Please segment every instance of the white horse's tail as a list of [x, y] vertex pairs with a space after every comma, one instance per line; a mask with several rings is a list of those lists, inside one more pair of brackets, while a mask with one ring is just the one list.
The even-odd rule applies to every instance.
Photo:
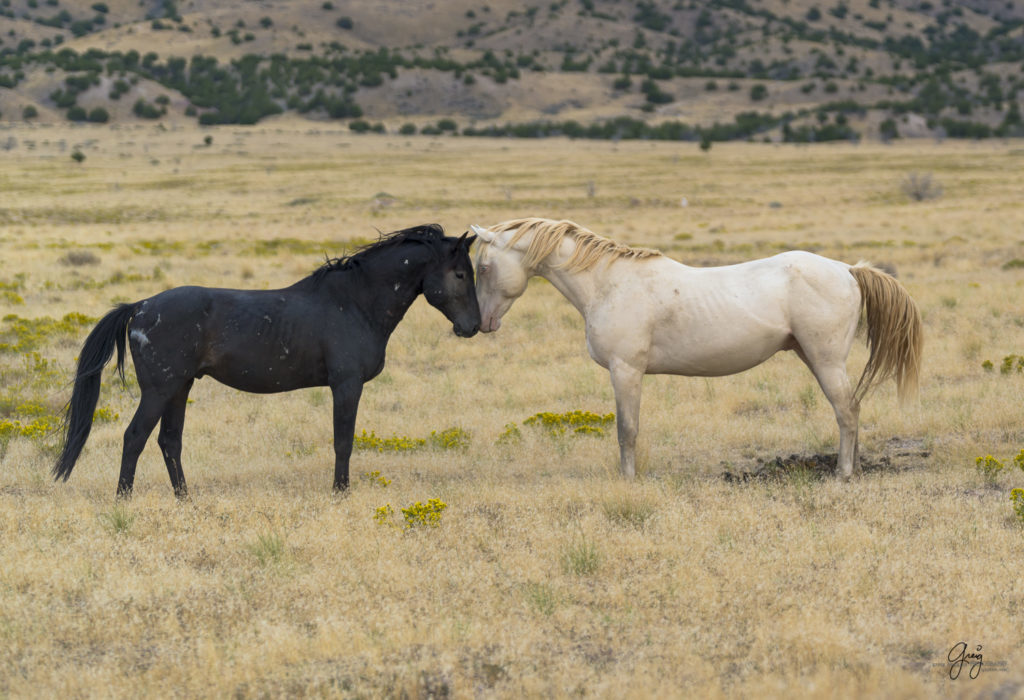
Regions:
[[896, 380], [899, 400], [902, 404], [917, 393], [920, 364], [922, 353], [922, 325], [919, 311], [916, 304], [904, 287], [892, 276], [866, 263], [860, 263], [848, 269], [859, 285], [867, 324], [867, 339], [869, 358], [855, 391], [855, 400], [860, 401], [874, 385], [892, 377]]

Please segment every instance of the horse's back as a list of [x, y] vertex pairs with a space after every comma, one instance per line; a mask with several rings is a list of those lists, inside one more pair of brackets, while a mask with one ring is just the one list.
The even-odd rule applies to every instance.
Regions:
[[[803, 251], [793, 251], [766, 258], [725, 266], [702, 268], [685, 266], [665, 258], [639, 264], [651, 265], [642, 286], [652, 292], [638, 297], [646, 299], [646, 309], [639, 308], [635, 300], [614, 313], [621, 321], [645, 325], [632, 345], [644, 336], [650, 338], [645, 354], [648, 372], [706, 376], [718, 376], [750, 369], [780, 350], [793, 349], [798, 335], [839, 332], [843, 336], [856, 321], [859, 305], [857, 286], [846, 264]], [[596, 334], [608, 342], [609, 334], [595, 328]], [[629, 337], [620, 331], [611, 335]]]
[[859, 315], [861, 297], [858, 284], [847, 263], [804, 251], [790, 251], [770, 258], [783, 269], [787, 280], [787, 302], [792, 323], [797, 324], [802, 320], [814, 320], [817, 324], [831, 318], [841, 322], [844, 328], [856, 320]]
[[750, 278], [759, 283], [774, 278], [787, 280], [799, 276], [812, 279], [825, 280], [838, 280], [848, 275], [849, 264], [806, 251], [794, 250], [767, 257], [719, 267], [705, 268], [689, 268], [738, 277]]
[[302, 294], [291, 288], [276, 290], [250, 290], [183, 286], [167, 290], [138, 303], [135, 315], [129, 327], [129, 340], [141, 382], [162, 383], [177, 377], [192, 379], [208, 375], [229, 386], [245, 391], [267, 393], [321, 385], [325, 382], [324, 362], [320, 340], [324, 319], [320, 319], [320, 332], [316, 331], [318, 312]]

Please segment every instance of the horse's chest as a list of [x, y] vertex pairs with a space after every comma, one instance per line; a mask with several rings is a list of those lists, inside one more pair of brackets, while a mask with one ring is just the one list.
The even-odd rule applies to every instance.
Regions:
[[606, 354], [600, 344], [595, 344], [595, 343], [589, 328], [586, 335], [586, 344], [588, 353], [593, 360], [606, 369], [608, 368], [608, 363], [606, 360]]
[[378, 376], [383, 371], [385, 364], [385, 358], [384, 353], [380, 353], [378, 360], [365, 372], [366, 382]]

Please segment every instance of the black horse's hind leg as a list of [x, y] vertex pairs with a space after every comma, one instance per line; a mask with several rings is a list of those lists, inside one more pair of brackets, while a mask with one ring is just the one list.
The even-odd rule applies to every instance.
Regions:
[[356, 416], [362, 389], [362, 381], [357, 378], [351, 378], [331, 386], [334, 402], [334, 442], [336, 458], [333, 488], [337, 491], [347, 490], [349, 483], [349, 463], [353, 445]]
[[164, 411], [167, 403], [167, 399], [154, 390], [143, 390], [139, 406], [124, 435], [124, 443], [120, 473], [117, 489], [117, 497], [130, 497], [132, 491], [137, 463], [139, 457], [151, 433]]
[[187, 495], [187, 487], [181, 462], [182, 437], [187, 398], [193, 383], [191, 379], [167, 404], [161, 419], [158, 437], [158, 444], [162, 452], [174, 492], [178, 499], [185, 499]]

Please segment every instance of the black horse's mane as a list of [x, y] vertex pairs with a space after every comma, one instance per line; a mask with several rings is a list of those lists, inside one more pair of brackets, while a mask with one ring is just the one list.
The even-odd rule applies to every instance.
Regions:
[[327, 273], [352, 269], [368, 258], [382, 251], [391, 249], [405, 242], [416, 242], [431, 245], [441, 242], [444, 238], [444, 231], [442, 225], [434, 223], [416, 226], [380, 235], [378, 241], [360, 247], [354, 252], [345, 256], [327, 259], [311, 276], [314, 281], [319, 282]]

